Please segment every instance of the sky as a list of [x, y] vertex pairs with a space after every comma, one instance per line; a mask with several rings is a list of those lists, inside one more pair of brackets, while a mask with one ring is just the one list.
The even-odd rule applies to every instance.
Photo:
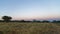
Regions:
[[7, 15], [5, 16], [10, 16], [14, 19], [12, 20], [22, 20], [20, 19], [29, 20], [35, 19], [40, 20], [60, 20], [60, 0], [0, 0], [0, 20], [1, 18], [1, 17]]

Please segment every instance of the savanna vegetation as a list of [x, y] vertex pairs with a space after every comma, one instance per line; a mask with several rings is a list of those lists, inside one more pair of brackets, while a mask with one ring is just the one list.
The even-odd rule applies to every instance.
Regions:
[[0, 34], [60, 34], [60, 25], [55, 23], [18, 23], [14, 22], [16, 23], [0, 23]]
[[55, 23], [18, 23], [14, 22], [16, 23], [0, 23], [0, 34], [60, 34], [60, 25]]
[[55, 21], [55, 20], [52, 22], [46, 21], [48, 20], [40, 21], [35, 20], [31, 21], [27, 21], [23, 20], [19, 21], [17, 20], [11, 21], [12, 17], [7, 16], [3, 16], [2, 19], [4, 20], [0, 20], [0, 34], [60, 34], [60, 21]]

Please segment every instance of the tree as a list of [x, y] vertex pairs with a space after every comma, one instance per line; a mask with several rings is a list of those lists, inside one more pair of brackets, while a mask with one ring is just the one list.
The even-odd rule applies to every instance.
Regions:
[[13, 18], [9, 16], [3, 16], [2, 19], [7, 22], [11, 20]]
[[38, 21], [34, 19], [33, 22], [34, 22]]
[[49, 21], [48, 20], [44, 20], [41, 22], [45, 23], [49, 23]]
[[55, 23], [58, 21], [54, 20], [51, 22]]
[[21, 22], [25, 22], [25, 20], [21, 20]]

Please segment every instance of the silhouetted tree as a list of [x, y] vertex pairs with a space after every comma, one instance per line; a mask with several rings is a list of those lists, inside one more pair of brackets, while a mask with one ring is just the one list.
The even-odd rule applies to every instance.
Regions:
[[42, 21], [36, 20], [34, 18], [33, 22], [40, 23]]
[[60, 20], [58, 20], [57, 23], [60, 23]]
[[34, 22], [36, 22], [35, 18], [33, 21]]
[[55, 21], [57, 20], [53, 20], [53, 23], [60, 23], [60, 20]]
[[25, 22], [25, 20], [21, 20], [21, 22]]
[[54, 20], [51, 22], [55, 23], [58, 21]]
[[7, 16], [3, 16], [2, 18], [5, 22], [9, 22], [12, 18], [13, 17]]
[[43, 20], [42, 23], [49, 23], [49, 21], [45, 20]]

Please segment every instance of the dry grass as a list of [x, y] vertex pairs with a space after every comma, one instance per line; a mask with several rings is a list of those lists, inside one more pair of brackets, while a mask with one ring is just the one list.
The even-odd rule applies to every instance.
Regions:
[[60, 26], [56, 24], [52, 23], [0, 23], [0, 34], [60, 34]]

